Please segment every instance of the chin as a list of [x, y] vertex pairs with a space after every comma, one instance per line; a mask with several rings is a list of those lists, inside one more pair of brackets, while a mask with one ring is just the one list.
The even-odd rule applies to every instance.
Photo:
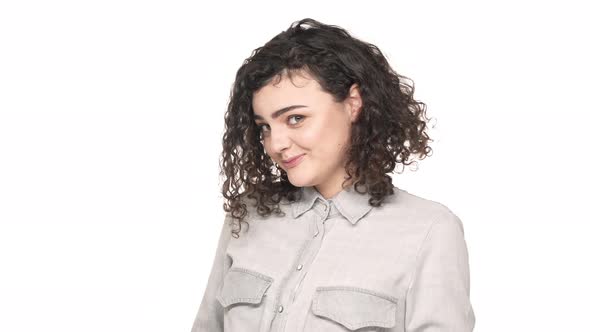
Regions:
[[294, 175], [287, 173], [289, 182], [293, 185], [297, 187], [305, 187], [310, 186], [311, 182], [312, 184], [311, 178], [308, 177], [303, 174]]
[[306, 187], [308, 182], [297, 178], [293, 179], [294, 178], [288, 177], [289, 181], [293, 186], [300, 187]]

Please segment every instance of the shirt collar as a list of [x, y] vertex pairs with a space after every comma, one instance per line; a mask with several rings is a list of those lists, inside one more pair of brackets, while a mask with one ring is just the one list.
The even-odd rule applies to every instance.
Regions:
[[330, 199], [326, 199], [316, 190], [314, 186], [305, 187], [301, 187], [301, 198], [294, 203], [292, 211], [293, 218], [297, 218], [301, 215], [309, 210], [313, 207], [316, 200], [319, 200], [328, 206], [331, 200], [338, 210], [351, 224], [355, 224], [372, 209], [372, 206], [368, 204], [369, 195], [356, 192], [352, 185], [343, 189]]

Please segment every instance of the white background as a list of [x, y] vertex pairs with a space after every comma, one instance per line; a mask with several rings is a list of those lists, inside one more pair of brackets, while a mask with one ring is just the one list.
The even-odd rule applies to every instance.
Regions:
[[472, 302], [476, 316], [476, 331], [578, 331], [586, 329], [590, 292], [587, 172], [588, 81], [588, 12], [579, 1], [433, 2], [360, 2], [326, 1], [206, 3], [188, 1], [17, 1], [0, 3], [0, 332], [28, 331], [189, 331], [205, 288], [223, 216], [218, 163], [225, 110], [236, 70], [253, 50], [304, 16], [341, 26], [359, 38], [377, 45], [387, 56], [396, 71], [415, 80], [416, 98], [426, 103], [431, 117], [433, 155], [418, 163], [418, 170], [393, 175], [396, 185], [412, 193], [445, 204], [463, 220], [470, 257]]

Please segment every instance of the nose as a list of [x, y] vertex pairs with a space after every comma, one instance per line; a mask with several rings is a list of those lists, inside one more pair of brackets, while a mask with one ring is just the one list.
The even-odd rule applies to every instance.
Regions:
[[281, 131], [274, 129], [263, 141], [267, 152], [278, 157], [281, 154], [290, 147], [291, 143], [291, 138], [286, 130]]

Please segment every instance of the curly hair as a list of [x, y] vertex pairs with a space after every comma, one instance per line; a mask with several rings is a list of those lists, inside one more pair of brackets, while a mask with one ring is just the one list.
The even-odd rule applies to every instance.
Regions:
[[[369, 193], [368, 205], [380, 206], [386, 195], [394, 194], [392, 180], [388, 173], [394, 171], [397, 165], [411, 165], [410, 156], [417, 153], [422, 160], [433, 150], [427, 144], [431, 140], [426, 131], [426, 105], [413, 97], [414, 89], [412, 80], [395, 72], [390, 66], [386, 58], [375, 45], [359, 40], [338, 26], [324, 24], [308, 17], [292, 24], [261, 47], [255, 49], [238, 70], [233, 84], [225, 117], [225, 132], [223, 136], [223, 149], [220, 161], [220, 175], [225, 178], [222, 193], [227, 202], [222, 205], [227, 214], [237, 220], [237, 229], [232, 229], [232, 236], [238, 238], [243, 223], [250, 224], [244, 219], [248, 216], [247, 197], [260, 216], [266, 217], [273, 212], [279, 215], [284, 215], [279, 206], [282, 199], [292, 202], [300, 199], [300, 188], [290, 183], [285, 172], [278, 167], [265, 152], [260, 137], [260, 130], [255, 124], [252, 103], [254, 93], [285, 73], [291, 78], [291, 74], [302, 70], [310, 74], [320, 85], [323, 90], [331, 94], [336, 102], [342, 102], [348, 95], [350, 87], [354, 84], [358, 84], [363, 103], [358, 120], [352, 124], [350, 135], [350, 145], [347, 149], [345, 167], [347, 177], [342, 186], [349, 180], [355, 179], [354, 190], [362, 194]], [[360, 185], [364, 187], [364, 191], [359, 190]]]

